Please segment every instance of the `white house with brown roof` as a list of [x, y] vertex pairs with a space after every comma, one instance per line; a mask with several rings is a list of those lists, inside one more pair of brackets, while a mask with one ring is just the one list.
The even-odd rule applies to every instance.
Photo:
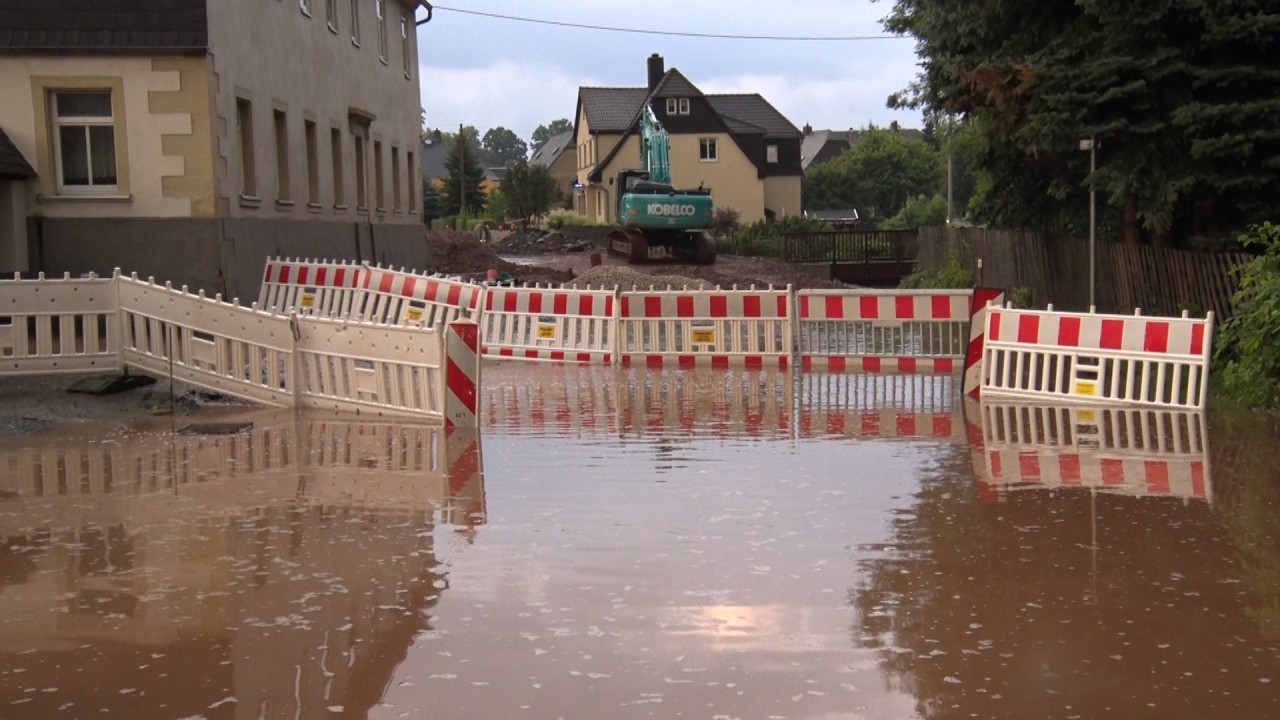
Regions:
[[0, 127], [35, 173], [24, 184], [29, 253], [9, 248], [0, 270], [109, 273], [113, 266], [232, 295], [255, 297], [264, 255], [285, 254], [413, 263], [422, 246], [417, 12], [432, 9], [423, 0], [116, 0], [106, 4], [77, 0], [5, 0], [0, 39]]
[[704, 94], [677, 69], [666, 70], [663, 58], [655, 53], [648, 60], [648, 87], [605, 88], [587, 87], [579, 88], [574, 134], [577, 157], [576, 183], [582, 188], [575, 196], [575, 211], [601, 222], [616, 222], [617, 195], [616, 178], [620, 170], [644, 168], [640, 150], [639, 121], [643, 107], [649, 105], [670, 137], [670, 171], [675, 187], [709, 187], [717, 209], [737, 210], [743, 223], [801, 214], [801, 131], [759, 94]]

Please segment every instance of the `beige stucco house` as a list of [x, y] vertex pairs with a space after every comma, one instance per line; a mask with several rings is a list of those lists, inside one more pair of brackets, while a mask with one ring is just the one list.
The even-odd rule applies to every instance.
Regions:
[[123, 0], [86, 13], [76, 0], [7, 0], [0, 44], [0, 128], [34, 171], [19, 194], [25, 218], [0, 233], [0, 271], [109, 272], [114, 267], [243, 297], [254, 297], [262, 259], [269, 254], [409, 262], [422, 244], [419, 138], [420, 112], [416, 24], [430, 18], [431, 6], [420, 0]]
[[574, 135], [570, 130], [547, 139], [542, 145], [535, 149], [529, 161], [530, 165], [544, 166], [555, 182], [558, 189], [566, 199], [572, 197], [577, 171]]
[[643, 106], [649, 105], [670, 137], [670, 171], [675, 187], [710, 187], [716, 208], [736, 210], [744, 223], [801, 214], [801, 132], [759, 94], [704, 94], [676, 69], [666, 70], [663, 58], [654, 53], [648, 60], [648, 87], [608, 88], [580, 87], [574, 134], [577, 157], [575, 211], [601, 222], [614, 222], [617, 211], [616, 176], [621, 169], [643, 169], [638, 124]]

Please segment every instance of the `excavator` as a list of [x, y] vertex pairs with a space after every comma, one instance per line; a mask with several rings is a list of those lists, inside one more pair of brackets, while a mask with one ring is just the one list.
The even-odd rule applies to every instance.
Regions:
[[645, 263], [649, 258], [651, 248], [663, 247], [663, 255], [703, 264], [713, 264], [716, 258], [716, 242], [706, 230], [713, 226], [714, 206], [710, 191], [701, 187], [694, 189], [675, 189], [671, 183], [669, 158], [670, 146], [669, 136], [647, 104], [641, 118], [641, 150], [645, 170], [620, 170], [617, 180], [619, 191], [617, 214], [621, 226], [605, 236], [610, 249], [625, 256], [631, 264]]

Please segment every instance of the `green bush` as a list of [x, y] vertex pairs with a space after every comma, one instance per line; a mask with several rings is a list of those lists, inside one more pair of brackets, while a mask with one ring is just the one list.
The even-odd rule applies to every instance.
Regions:
[[975, 284], [974, 277], [969, 271], [962, 267], [958, 256], [950, 252], [943, 267], [939, 270], [929, 271], [918, 269], [903, 279], [900, 283], [900, 287], [906, 289], [944, 289], [973, 288]]
[[1223, 400], [1251, 408], [1280, 409], [1280, 226], [1268, 222], [1253, 226], [1239, 239], [1246, 248], [1262, 248], [1263, 254], [1241, 268], [1239, 288], [1233, 298], [1233, 316], [1221, 329], [1215, 341], [1214, 358], [1218, 366], [1215, 377]]
[[901, 210], [892, 217], [880, 224], [880, 229], [891, 230], [914, 229], [924, 226], [941, 226], [946, 223], [947, 215], [947, 203], [945, 198], [940, 195], [927, 196], [919, 195], [909, 199]]
[[613, 223], [601, 223], [567, 209], [555, 209], [548, 213], [544, 222], [547, 228], [554, 230], [559, 230], [566, 226], [587, 227], [609, 226]]

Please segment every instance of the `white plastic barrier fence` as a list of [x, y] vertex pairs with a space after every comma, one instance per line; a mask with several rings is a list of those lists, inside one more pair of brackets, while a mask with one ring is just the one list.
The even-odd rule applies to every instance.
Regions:
[[1174, 408], [1203, 408], [1207, 397], [1213, 314], [1203, 319], [1150, 317], [1091, 314], [1087, 315], [1007, 308], [988, 310], [981, 390], [983, 396], [1052, 398], [1096, 402], [1102, 400]]
[[328, 317], [352, 317], [353, 308], [363, 299], [363, 274], [369, 271], [362, 265], [324, 260], [303, 260], [269, 258], [266, 263], [258, 304], [260, 308], [282, 314], [294, 310], [302, 314], [313, 314]]
[[132, 367], [207, 387], [229, 395], [275, 406], [296, 405], [293, 361], [294, 337], [290, 317], [223, 302], [220, 297], [209, 298], [137, 278], [116, 277], [119, 296], [123, 360]]
[[484, 356], [610, 364], [614, 361], [617, 302], [614, 291], [584, 290], [562, 286], [557, 289], [536, 287], [528, 288], [491, 287], [486, 290], [481, 325], [481, 345]]
[[1180, 497], [1187, 500], [1212, 500], [1204, 413], [1188, 411], [1093, 407], [1028, 405], [983, 402], [981, 406], [981, 459], [975, 463], [983, 494], [1029, 488], [1081, 487], [1130, 495]]
[[109, 278], [90, 277], [82, 279], [47, 279], [41, 274], [37, 279], [23, 280], [15, 276], [13, 280], [0, 282], [0, 367], [7, 374], [41, 374], [120, 369], [120, 342], [117, 322], [118, 300], [113, 281]]
[[432, 327], [461, 319], [476, 321], [480, 310], [484, 286], [438, 276], [424, 276], [401, 270], [367, 267], [362, 275], [363, 293], [362, 305], [353, 308], [353, 316], [367, 321], [381, 324]]
[[800, 290], [798, 296], [801, 365], [806, 370], [848, 371], [873, 373], [888, 372], [949, 374], [958, 372], [968, 346], [972, 290]]
[[373, 324], [358, 324], [327, 318], [297, 317], [298, 394], [301, 405], [345, 411], [365, 412], [377, 415], [444, 416], [444, 351], [441, 333], [434, 329], [419, 329]]
[[791, 288], [781, 290], [770, 289], [657, 290], [621, 292], [620, 300], [619, 331], [619, 359], [623, 364], [642, 363], [651, 366], [670, 364], [685, 367], [704, 365], [719, 367], [740, 364], [750, 367], [774, 366], [786, 368], [792, 349]]
[[464, 388], [478, 377], [478, 359], [474, 350], [446, 357], [445, 333], [437, 329], [419, 329], [296, 315], [286, 316], [243, 307], [131, 278], [117, 278], [121, 308], [122, 356], [128, 365], [269, 405], [322, 407], [386, 415], [434, 418], [458, 427], [475, 427], [474, 388], [469, 414], [455, 411], [448, 404], [458, 388]]

